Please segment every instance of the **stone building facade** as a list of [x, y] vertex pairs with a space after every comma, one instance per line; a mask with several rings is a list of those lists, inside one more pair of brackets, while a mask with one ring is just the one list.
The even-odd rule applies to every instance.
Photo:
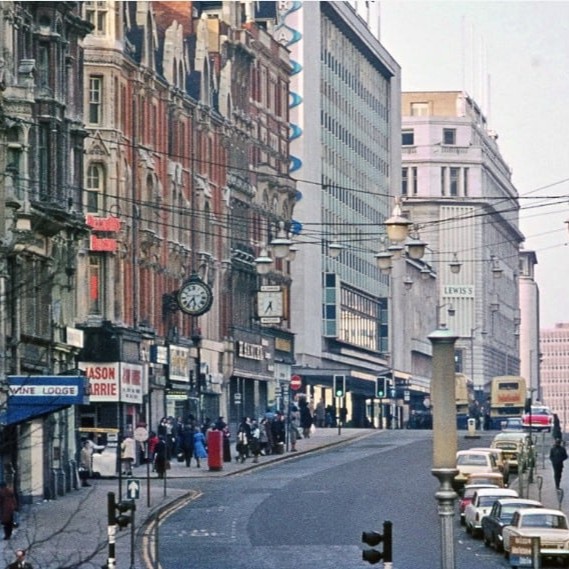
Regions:
[[[83, 39], [92, 27], [81, 16], [76, 2], [0, 2], [0, 83], [3, 89], [0, 113], [0, 194], [2, 206], [1, 239], [0, 315], [2, 406], [1, 418], [0, 477], [14, 484], [23, 499], [42, 497], [53, 498], [76, 486], [75, 459], [75, 407], [49, 396], [45, 382], [63, 374], [76, 377], [76, 403], [83, 400], [83, 381], [75, 371], [77, 354], [82, 344], [80, 332], [74, 327], [77, 315], [76, 290], [77, 266], [76, 259], [83, 240], [89, 231], [83, 215], [82, 179], [84, 139], [82, 84]], [[30, 396], [23, 405], [21, 393]]]

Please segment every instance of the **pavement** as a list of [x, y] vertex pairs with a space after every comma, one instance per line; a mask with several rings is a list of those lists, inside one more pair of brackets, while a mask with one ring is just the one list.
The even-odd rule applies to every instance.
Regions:
[[[108, 533], [108, 493], [113, 492], [119, 502], [119, 484], [125, 499], [127, 495], [128, 479], [109, 478], [89, 481], [91, 487], [78, 489], [51, 501], [40, 501], [22, 507], [19, 526], [9, 541], [3, 541], [4, 547], [0, 549], [0, 567], [15, 559], [15, 550], [22, 547], [28, 550], [28, 560], [35, 569], [88, 569], [106, 567], [109, 556]], [[200, 495], [195, 483], [199, 479], [229, 477], [279, 461], [290, 461], [304, 454], [343, 444], [377, 433], [375, 429], [352, 429], [322, 428], [315, 431], [312, 435], [297, 442], [297, 452], [286, 452], [280, 455], [261, 456], [257, 465], [248, 458], [245, 463], [238, 462], [222, 463], [222, 470], [210, 470], [206, 459], [197, 469], [194, 461], [189, 469], [182, 463], [173, 461], [165, 479], [160, 479], [145, 465], [134, 467], [133, 478], [140, 482], [140, 492], [136, 504], [134, 531], [129, 527], [116, 532], [115, 569], [159, 569], [159, 562], [154, 556], [158, 547], [155, 529], [162, 518]], [[561, 508], [567, 513], [569, 508], [563, 503], [563, 492], [558, 494], [554, 486], [552, 470], [548, 458], [550, 436], [544, 435], [539, 442], [536, 470], [531, 478], [526, 474], [511, 484], [522, 496], [540, 500], [546, 507]], [[562, 489], [569, 491], [569, 473], [562, 481]]]
[[[39, 501], [22, 507], [19, 526], [9, 541], [2, 541], [4, 547], [0, 549], [0, 568], [15, 560], [15, 549], [22, 548], [28, 550], [27, 559], [35, 569], [88, 569], [106, 567], [109, 556], [108, 535], [108, 493], [114, 492], [116, 501], [120, 501], [119, 484], [122, 490], [123, 499], [127, 497], [128, 478], [89, 479], [90, 487], [83, 487], [50, 501]], [[251, 457], [243, 463], [235, 461], [222, 463], [222, 470], [209, 470], [207, 459], [201, 461], [201, 468], [197, 468], [193, 460], [190, 468], [174, 460], [164, 479], [159, 479], [146, 464], [133, 468], [133, 479], [140, 481], [140, 493], [135, 502], [135, 535], [131, 531], [131, 527], [116, 531], [115, 557], [117, 569], [147, 569], [160, 567], [154, 556], [157, 546], [155, 529], [162, 517], [199, 496], [195, 483], [199, 479], [229, 477], [279, 461], [295, 460], [298, 456], [352, 441], [376, 433], [375, 429], [354, 429], [320, 428], [309, 437], [296, 442], [297, 451], [259, 457], [259, 463], [253, 463]], [[237, 454], [232, 444], [233, 458]]]

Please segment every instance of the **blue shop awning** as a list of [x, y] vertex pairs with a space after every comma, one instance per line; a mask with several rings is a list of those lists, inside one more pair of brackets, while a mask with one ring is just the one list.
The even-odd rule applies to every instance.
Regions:
[[8, 376], [8, 396], [5, 410], [0, 413], [0, 425], [10, 425], [22, 422], [61, 410], [72, 405], [85, 404], [86, 388], [88, 381], [84, 376]]

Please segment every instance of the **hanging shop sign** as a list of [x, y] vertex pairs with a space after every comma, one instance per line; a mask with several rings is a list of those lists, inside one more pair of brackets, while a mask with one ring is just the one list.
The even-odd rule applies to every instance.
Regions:
[[175, 381], [189, 383], [190, 377], [190, 352], [189, 348], [171, 345], [169, 348], [169, 379]]
[[91, 403], [104, 402], [120, 402], [138, 404], [143, 403], [143, 369], [141, 365], [121, 362], [102, 363], [96, 362], [79, 362], [79, 368], [84, 371], [89, 381], [90, 399]]

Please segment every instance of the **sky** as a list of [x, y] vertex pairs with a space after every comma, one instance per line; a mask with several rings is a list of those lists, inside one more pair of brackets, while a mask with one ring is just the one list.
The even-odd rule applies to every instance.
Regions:
[[402, 87], [404, 91], [428, 90], [432, 91], [465, 90], [476, 100], [488, 118], [489, 127], [497, 133], [500, 152], [512, 171], [512, 180], [520, 195], [520, 227], [526, 238], [524, 249], [535, 251], [537, 257], [536, 278], [540, 292], [540, 328], [553, 328], [557, 322], [569, 322], [569, 226], [564, 223], [569, 217], [569, 1], [459, 0], [380, 0], [380, 41], [402, 68]]

